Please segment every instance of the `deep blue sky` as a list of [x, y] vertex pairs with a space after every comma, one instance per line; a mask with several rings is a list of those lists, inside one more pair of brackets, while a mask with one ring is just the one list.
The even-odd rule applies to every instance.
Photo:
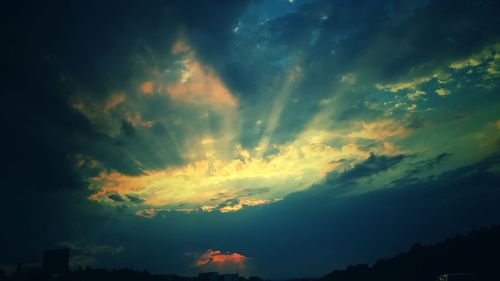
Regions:
[[39, 259], [44, 248], [65, 247], [72, 248], [71, 266], [130, 267], [158, 273], [196, 274], [201, 271], [238, 272], [268, 278], [315, 277], [354, 263], [371, 263], [382, 257], [393, 256], [418, 241], [428, 243], [481, 226], [500, 223], [500, 34], [499, 1], [381, 1], [377, 0], [235, 1], [214, 1], [31, 1], [7, 5], [2, 10], [3, 87], [0, 108], [3, 131], [0, 141], [2, 160], [0, 194], [1, 238], [0, 267], [9, 268], [18, 261]]

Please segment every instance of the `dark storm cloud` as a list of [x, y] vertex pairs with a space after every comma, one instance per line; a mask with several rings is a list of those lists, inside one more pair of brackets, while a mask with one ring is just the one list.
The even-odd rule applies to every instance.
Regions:
[[366, 160], [358, 164], [351, 169], [341, 174], [338, 179], [340, 182], [344, 182], [359, 179], [373, 175], [386, 171], [394, 166], [398, 164], [408, 156], [404, 155], [388, 156], [382, 155], [378, 156], [372, 153]]

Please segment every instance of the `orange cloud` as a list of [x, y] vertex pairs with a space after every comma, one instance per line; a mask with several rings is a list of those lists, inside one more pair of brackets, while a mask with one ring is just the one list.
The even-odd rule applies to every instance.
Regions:
[[114, 108], [125, 101], [125, 95], [123, 94], [115, 94], [117, 95], [113, 95], [106, 103], [104, 110], [104, 112], [108, 112], [110, 110]]
[[231, 93], [211, 68], [203, 66], [196, 58], [194, 52], [189, 49], [184, 43], [177, 42], [172, 49], [173, 54], [187, 53], [180, 62], [183, 68], [180, 74], [180, 79], [176, 84], [167, 86], [166, 89], [167, 93], [173, 101], [199, 105], [211, 106], [214, 109], [220, 109], [224, 107], [234, 108], [238, 105], [238, 101]]
[[244, 270], [246, 266], [247, 257], [241, 254], [235, 252], [233, 253], [223, 253], [218, 250], [213, 250], [209, 249], [204, 253], [196, 257], [194, 263], [196, 267], [203, 268], [210, 268], [215, 269], [221, 271], [227, 271]]
[[140, 91], [145, 95], [151, 95], [153, 93], [154, 87], [154, 82], [152, 81], [144, 81], [140, 86]]

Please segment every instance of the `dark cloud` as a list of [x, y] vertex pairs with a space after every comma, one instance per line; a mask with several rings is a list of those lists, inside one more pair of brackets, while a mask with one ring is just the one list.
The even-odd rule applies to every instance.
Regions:
[[139, 197], [135, 195], [130, 194], [126, 194], [127, 199], [133, 203], [141, 203], [145, 201], [143, 200]]
[[386, 171], [394, 166], [398, 164], [408, 156], [404, 155], [388, 156], [382, 155], [378, 156], [372, 153], [366, 160], [358, 164], [351, 169], [341, 174], [338, 179], [340, 182], [344, 182], [359, 179], [380, 173]]
[[449, 153], [442, 153], [430, 159], [420, 161], [416, 163], [412, 164], [412, 169], [407, 173], [407, 177], [410, 177], [421, 172], [426, 170], [430, 170], [432, 168], [436, 165], [439, 164], [446, 159], [447, 159], [452, 155]]
[[108, 197], [108, 198], [116, 202], [122, 202], [125, 200], [118, 194], [110, 194], [106, 196]]

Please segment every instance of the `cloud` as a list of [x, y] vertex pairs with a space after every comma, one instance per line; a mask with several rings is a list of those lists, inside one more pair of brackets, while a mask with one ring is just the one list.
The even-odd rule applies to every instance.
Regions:
[[437, 155], [428, 159], [421, 160], [411, 164], [411, 168], [406, 171], [406, 175], [405, 175], [401, 178], [396, 180], [396, 182], [398, 182], [406, 180], [418, 175], [423, 172], [428, 172], [437, 165], [440, 164], [452, 156], [450, 153], [441, 153]]
[[391, 168], [398, 164], [407, 157], [406, 155], [386, 156], [382, 155], [378, 156], [372, 153], [365, 161], [358, 164], [351, 169], [341, 174], [338, 181], [348, 181], [361, 179], [373, 175], [386, 171]]
[[[270, 203], [271, 201], [269, 200], [264, 199], [252, 200], [241, 200], [237, 199], [235, 200], [229, 200], [223, 203], [216, 208], [222, 213], [233, 212], [234, 212], [238, 211], [245, 207], [250, 206], [256, 206]], [[205, 209], [211, 211], [213, 210], [208, 206], [202, 206], [202, 210]], [[277, 201], [278, 200], [273, 200], [273, 201]]]
[[161, 210], [156, 209], [152, 208], [150, 208], [148, 209], [139, 210], [134, 214], [141, 217], [149, 218], [152, 218], [156, 216]]
[[177, 42], [172, 49], [172, 54], [178, 54], [182, 56], [180, 60], [181, 65], [180, 78], [175, 84], [166, 86], [166, 92], [173, 101], [197, 105], [204, 105], [214, 109], [220, 110], [226, 107], [234, 108], [238, 105], [238, 101], [211, 68], [203, 65], [198, 60], [194, 52], [188, 47], [186, 43], [181, 42]]
[[142, 203], [143, 201], [142, 199], [137, 196], [130, 194], [125, 194], [125, 195], [128, 199], [129, 200], [134, 203]]
[[153, 93], [154, 89], [154, 82], [152, 81], [144, 81], [140, 86], [140, 91], [145, 95], [151, 95]]
[[438, 88], [440, 89], [435, 90], [436, 94], [438, 94], [440, 96], [446, 96], [450, 94], [450, 91], [446, 89], [442, 88]]
[[[88, 178], [95, 192], [88, 198], [92, 200], [104, 203], [111, 203], [108, 194], [132, 194], [138, 196], [143, 200], [145, 206], [165, 206], [172, 210], [185, 208], [185, 204], [191, 208], [218, 205], [229, 199], [238, 198], [240, 203], [225, 207], [220, 211], [231, 211], [238, 210], [245, 206], [252, 206], [275, 201], [293, 192], [303, 190], [322, 180], [328, 172], [339, 167], [335, 160], [342, 159], [360, 160], [370, 154], [354, 144], [347, 144], [337, 148], [323, 144], [324, 139], [310, 139], [308, 134], [303, 134], [292, 143], [275, 147], [276, 151], [272, 154], [263, 156], [259, 151], [249, 151], [237, 146], [234, 151], [238, 158], [223, 159], [222, 155], [214, 154], [204, 159], [193, 162], [183, 166], [165, 168], [154, 170], [146, 170], [140, 175], [128, 175], [115, 171], [101, 171], [97, 176]], [[256, 185], [264, 185], [270, 187], [264, 192], [248, 192]], [[377, 132], [377, 138], [382, 136]]]
[[123, 246], [112, 246], [104, 244], [87, 244], [79, 242], [61, 242], [60, 245], [66, 247], [70, 249], [71, 256], [70, 261], [70, 267], [74, 269], [78, 267], [92, 266], [96, 265], [100, 256], [105, 255], [116, 255], [121, 253], [125, 250]]
[[107, 112], [114, 108], [125, 101], [125, 99], [126, 99], [124, 94], [116, 94], [109, 98], [105, 105], [104, 110], [104, 112]]
[[116, 202], [122, 202], [124, 201], [122, 197], [118, 194], [108, 194], [108, 196], [107, 194], [108, 198]]
[[416, 90], [415, 92], [409, 93], [408, 92], [407, 96], [409, 100], [414, 100], [419, 98], [420, 97], [425, 95], [426, 93], [424, 91]]
[[154, 125], [154, 121], [144, 120], [139, 112], [137, 112], [134, 114], [132, 114], [128, 112], [126, 112], [125, 115], [125, 117], [129, 124], [136, 128], [139, 127], [146, 128], [150, 128]]
[[416, 91], [418, 86], [422, 84], [430, 81], [434, 77], [424, 76], [423, 77], [419, 77], [412, 80], [408, 81], [399, 82], [391, 84], [384, 84], [386, 85], [379, 83], [375, 84], [375, 87], [380, 90], [384, 90], [389, 91], [393, 93], [396, 93], [403, 90], [411, 90]]
[[232, 253], [228, 252], [225, 253], [218, 250], [214, 250], [208, 249], [207, 251], [201, 254], [189, 254], [195, 258], [194, 265], [198, 268], [205, 271], [210, 271], [212, 270], [220, 272], [228, 272], [245, 271], [249, 258], [239, 253], [235, 252]]
[[389, 119], [387, 120], [369, 121], [365, 122], [360, 122], [356, 125], [359, 129], [352, 132], [347, 135], [348, 137], [355, 138], [359, 138], [379, 140], [384, 140], [391, 137], [398, 137], [402, 138], [407, 136], [410, 134], [410, 130], [392, 120]]

